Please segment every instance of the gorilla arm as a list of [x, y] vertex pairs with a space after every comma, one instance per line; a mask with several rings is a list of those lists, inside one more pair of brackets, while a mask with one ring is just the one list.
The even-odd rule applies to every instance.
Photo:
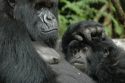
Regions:
[[[44, 59], [44, 61], [50, 64], [56, 64], [60, 62], [61, 61], [61, 57], [54, 49], [49, 47], [45, 44], [41, 42], [32, 42], [32, 43], [34, 46], [37, 52], [39, 53], [40, 57]], [[42, 45], [41, 46], [41, 44], [42, 44]]]
[[[59, 81], [59, 83], [95, 83], [91, 78], [77, 69], [73, 66], [68, 63], [64, 58], [62, 55], [63, 54], [58, 54], [55, 50], [49, 47], [44, 45], [41, 47], [38, 45], [41, 43], [36, 42], [34, 43], [33, 43], [37, 51], [44, 60], [49, 63], [52, 69], [52, 70], [56, 72], [58, 76], [57, 77], [57, 81]], [[54, 58], [58, 59], [55, 61]], [[38, 48], [40, 49], [37, 49]], [[45, 58], [46, 57], [48, 58]]]
[[59, 81], [61, 83], [97, 83], [95, 82], [88, 76], [77, 69], [66, 61], [64, 60], [63, 60], [58, 64], [51, 65], [51, 67], [53, 70], [54, 71], [57, 73], [58, 77], [57, 76], [57, 81]]

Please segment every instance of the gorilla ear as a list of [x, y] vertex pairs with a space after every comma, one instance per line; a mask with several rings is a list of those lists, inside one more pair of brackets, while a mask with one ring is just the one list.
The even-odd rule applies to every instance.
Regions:
[[14, 0], [8, 0], [8, 3], [13, 9], [15, 6], [16, 1]]

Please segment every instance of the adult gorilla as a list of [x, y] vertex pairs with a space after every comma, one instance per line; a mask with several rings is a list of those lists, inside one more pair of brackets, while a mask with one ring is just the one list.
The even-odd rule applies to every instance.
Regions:
[[[34, 41], [39, 41], [50, 47], [54, 47], [56, 42], [57, 36], [57, 29], [58, 25], [57, 20], [57, 1], [55, 0], [0, 0], [0, 82], [3, 83], [57, 83], [56, 78], [56, 74], [51, 70], [37, 53], [33, 47], [31, 42]], [[72, 70], [70, 73], [63, 75], [62, 74], [65, 73], [65, 64], [66, 60], [65, 62], [63, 62], [62, 67], [64, 64], [61, 76], [59, 72], [55, 72], [59, 75], [57, 76], [57, 80], [61, 81], [61, 83], [93, 83], [93, 82], [87, 75], [80, 73], [81, 74], [76, 73], [81, 71], [79, 71], [68, 64], [68, 67], [66, 64], [67, 69], [66, 71], [68, 71]], [[58, 67], [52, 66], [53, 70], [56, 71], [60, 69], [59, 64]], [[75, 70], [75, 76], [74, 73], [73, 73]]]
[[[57, 24], [56, 17], [47, 9], [46, 8], [40, 9], [38, 8], [41, 8], [40, 5], [43, 0], [0, 0], [0, 83], [57, 83], [56, 80], [56, 75], [46, 64], [40, 57], [37, 53], [32, 46], [31, 39], [36, 40], [40, 38], [45, 39], [46, 41], [45, 36], [47, 39], [53, 40], [57, 39], [56, 38], [56, 36], [52, 39], [51, 38], [49, 35], [51, 32], [51, 34], [56, 35], [55, 31], [56, 33], [57, 31]], [[47, 5], [51, 7], [53, 5], [49, 4], [51, 5]], [[45, 33], [43, 32], [47, 32], [47, 34]], [[46, 43], [48, 42], [47, 40], [46, 42]]]

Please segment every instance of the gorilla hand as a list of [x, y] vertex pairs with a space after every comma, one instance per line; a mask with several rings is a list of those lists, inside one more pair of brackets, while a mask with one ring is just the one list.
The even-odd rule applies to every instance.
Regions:
[[88, 44], [89, 43], [93, 41], [104, 40], [106, 38], [104, 30], [102, 25], [96, 22], [92, 21], [82, 21], [80, 22], [69, 26], [69, 27], [65, 33], [62, 39], [62, 47], [65, 54], [67, 51], [67, 49], [70, 43], [75, 40], [80, 43]]
[[105, 39], [106, 38], [105, 33], [103, 29], [103, 26], [100, 24], [93, 21], [82, 21], [80, 22], [69, 26], [69, 27], [63, 37], [62, 41], [62, 45], [63, 51], [65, 54], [65, 56], [66, 60], [77, 68], [83, 71], [85, 71], [86, 65], [86, 53], [90, 53], [89, 52], [90, 47], [88, 46], [94, 43], [94, 41], [100, 41]]
[[[56, 64], [60, 62], [61, 58], [61, 56], [52, 48], [48, 47], [48, 46], [41, 42], [33, 42], [31, 43], [35, 46], [34, 47], [42, 59], [46, 62], [50, 64]], [[42, 47], [41, 45], [42, 43]]]
[[83, 21], [79, 23], [74, 27], [75, 32], [74, 30], [72, 34], [72, 35], [75, 39], [79, 41], [83, 41], [84, 40], [85, 41], [86, 40], [90, 41], [104, 39], [105, 37], [105, 33], [102, 25], [93, 21]]

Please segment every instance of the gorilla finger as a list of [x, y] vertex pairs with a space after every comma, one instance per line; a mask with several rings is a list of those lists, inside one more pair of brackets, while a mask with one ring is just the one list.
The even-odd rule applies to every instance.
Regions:
[[101, 33], [105, 30], [103, 28], [98, 26], [96, 29], [97, 33]]
[[88, 29], [87, 29], [83, 31], [84, 37], [88, 39], [87, 40], [91, 41], [92, 40], [91, 35], [91, 31]]
[[108, 49], [105, 48], [104, 51], [104, 55], [103, 56], [104, 58], [108, 57], [109, 53], [110, 54], [108, 50]]
[[96, 33], [96, 28], [90, 27], [90, 29], [89, 29], [93, 35], [94, 34]]
[[74, 40], [70, 42], [69, 45], [70, 48], [75, 47], [79, 42], [76, 40]]
[[83, 37], [79, 35], [74, 35], [74, 38], [79, 41], [83, 41]]
[[104, 31], [102, 33], [102, 39], [105, 39], [106, 37], [106, 35]]

